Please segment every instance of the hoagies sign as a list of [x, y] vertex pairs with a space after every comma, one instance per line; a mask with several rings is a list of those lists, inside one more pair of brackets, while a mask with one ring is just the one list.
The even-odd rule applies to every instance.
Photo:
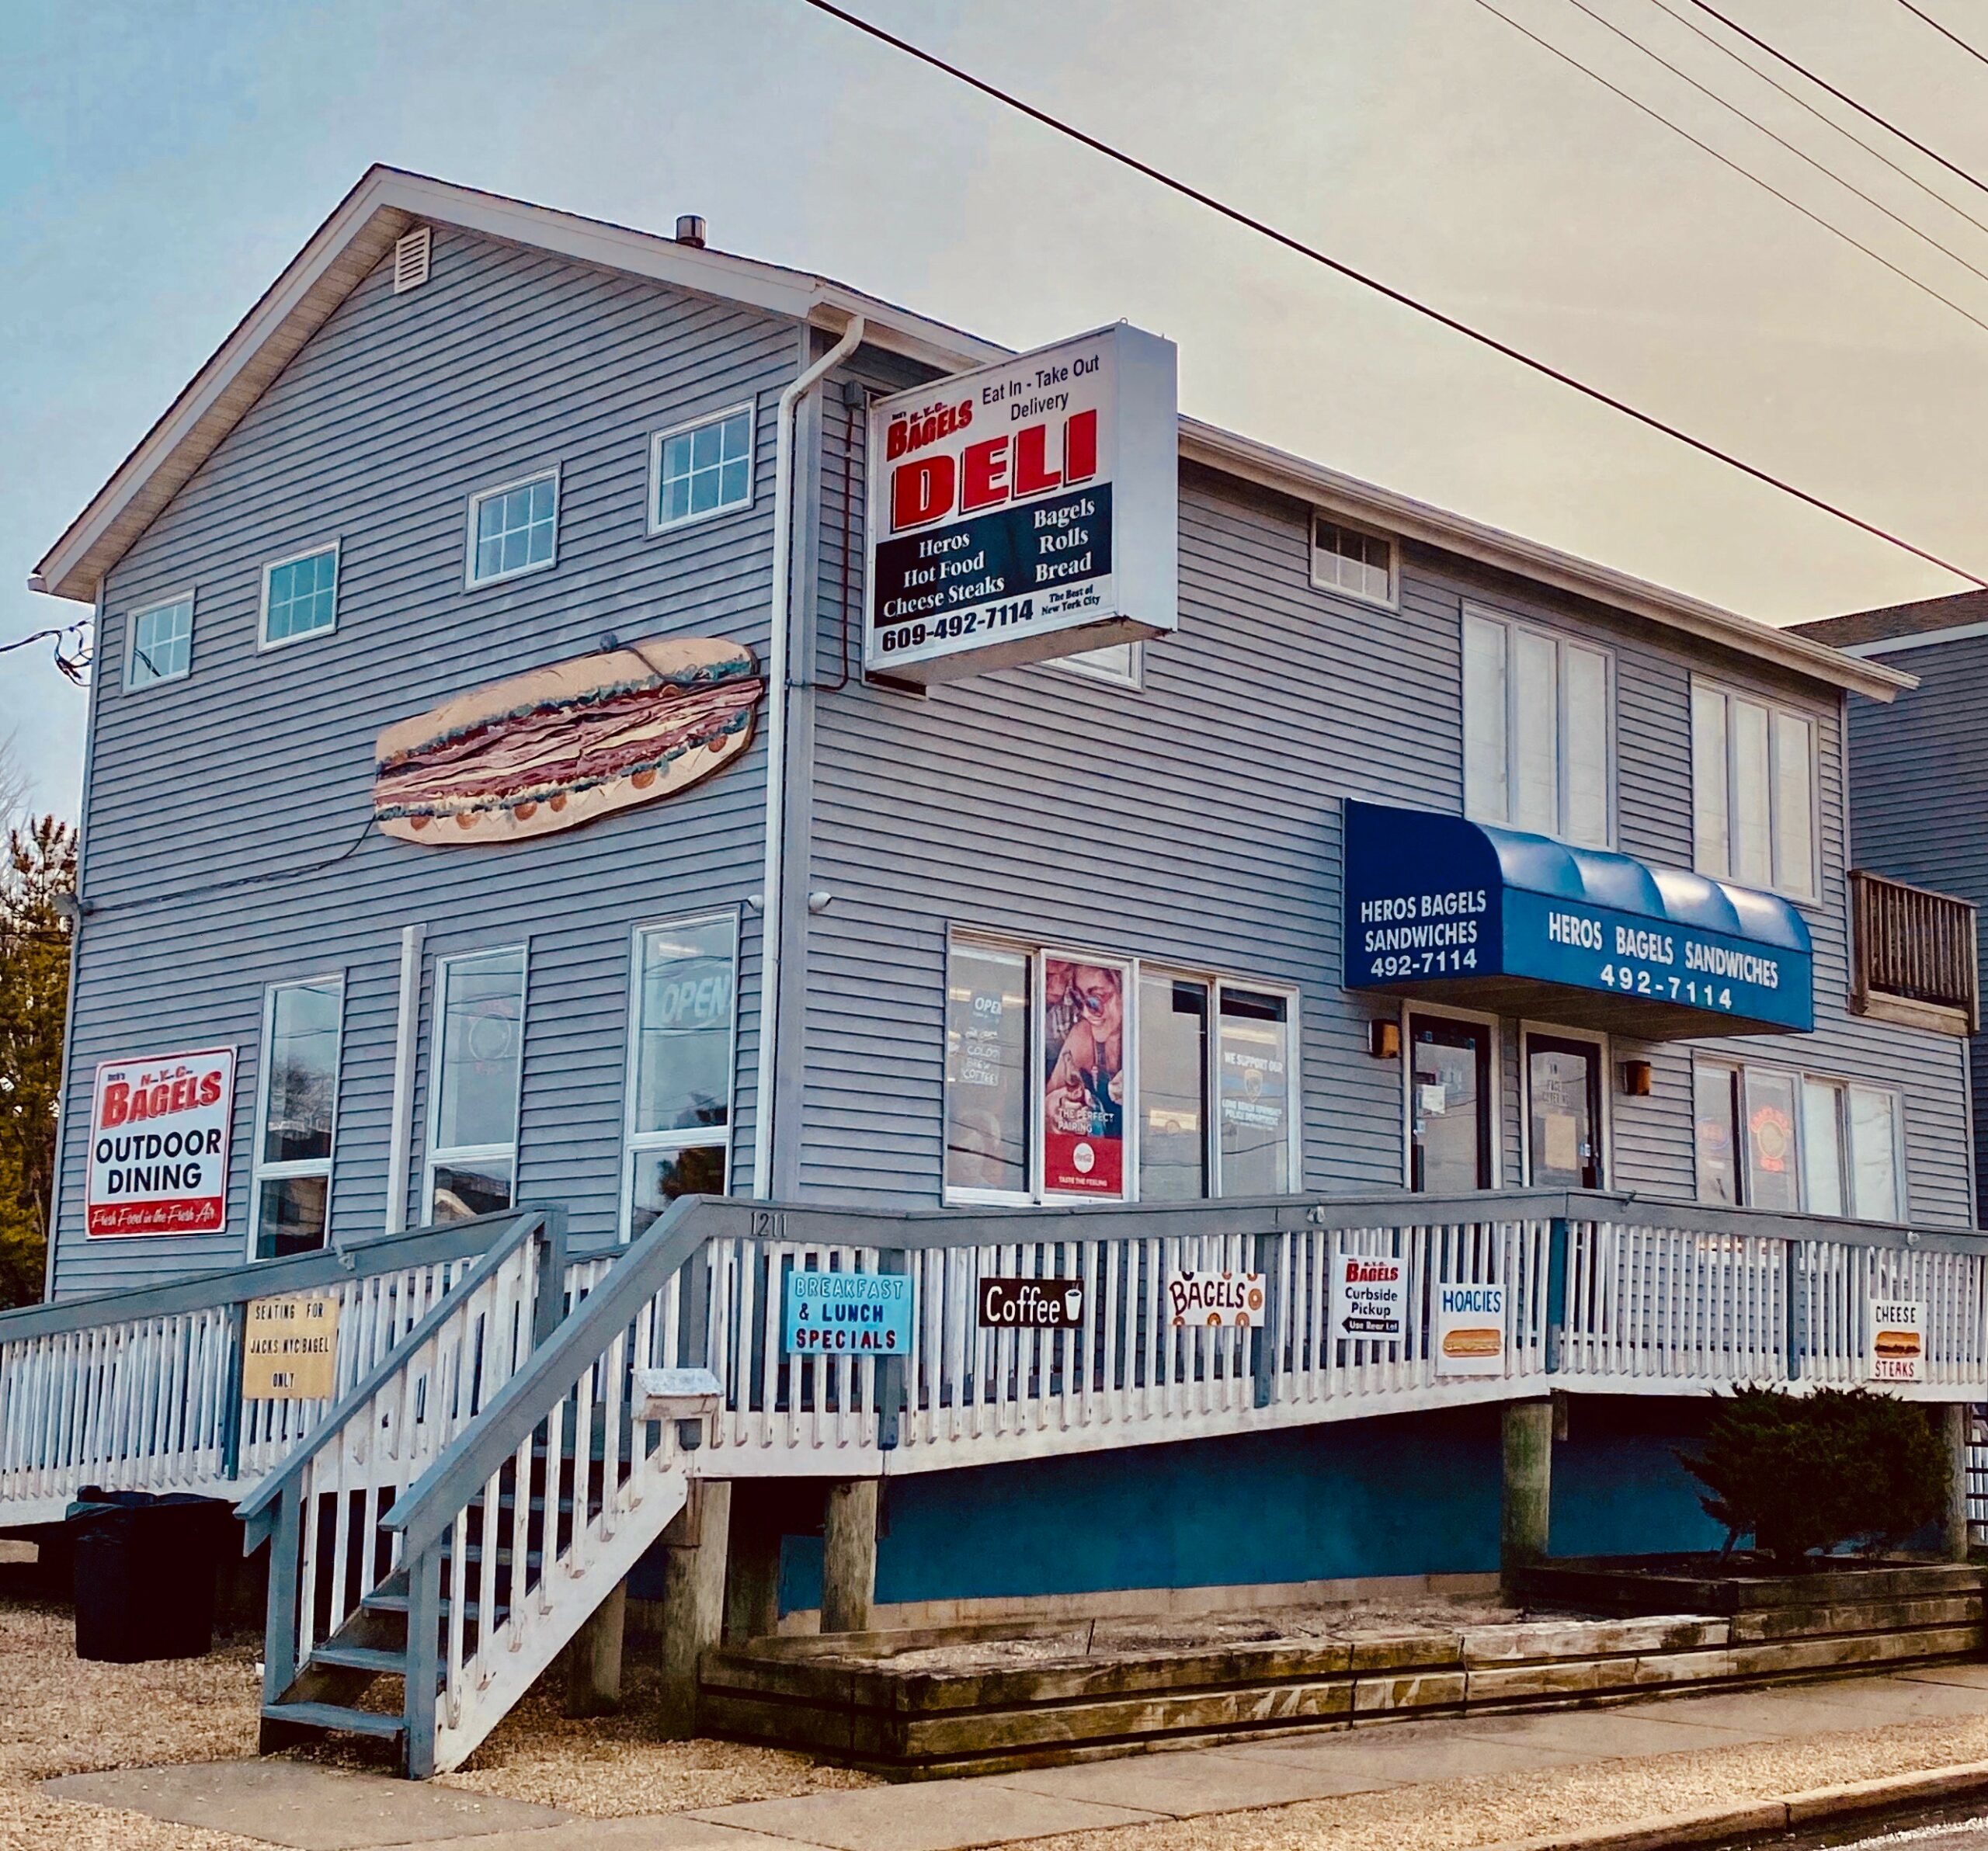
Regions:
[[99, 1064], [94, 1088], [86, 1197], [86, 1232], [92, 1238], [218, 1232], [225, 1222], [228, 1158], [234, 1092], [235, 1050], [231, 1047]]
[[877, 401], [870, 415], [869, 606], [865, 659], [870, 673], [923, 684], [1160, 634], [1176, 627], [1177, 458], [1176, 352], [1171, 342], [1121, 325]]

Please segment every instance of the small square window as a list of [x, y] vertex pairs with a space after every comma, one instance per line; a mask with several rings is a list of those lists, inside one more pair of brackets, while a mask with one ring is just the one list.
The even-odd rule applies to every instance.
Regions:
[[339, 548], [335, 545], [266, 567], [264, 576], [262, 642], [265, 648], [329, 631], [335, 628]]
[[176, 599], [131, 613], [128, 620], [130, 625], [127, 686], [134, 689], [189, 675], [194, 597], [189, 593]]
[[746, 405], [698, 423], [659, 433], [652, 439], [651, 533], [750, 505], [752, 497], [753, 408]]
[[1395, 603], [1394, 545], [1389, 540], [1336, 523], [1322, 517], [1314, 517], [1312, 575], [1313, 584], [1369, 602], [1392, 606]]
[[468, 583], [474, 587], [555, 564], [559, 475], [554, 471], [519, 484], [485, 491], [472, 498], [470, 513]]
[[1143, 658], [1139, 644], [1128, 641], [1086, 651], [1051, 660], [1047, 665], [1086, 678], [1136, 689], [1143, 686]]

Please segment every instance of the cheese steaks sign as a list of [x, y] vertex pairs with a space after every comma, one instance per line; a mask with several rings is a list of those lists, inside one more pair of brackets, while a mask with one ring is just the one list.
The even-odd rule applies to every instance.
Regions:
[[864, 662], [870, 674], [921, 685], [1164, 633], [1176, 627], [1176, 351], [1169, 342], [1122, 324], [877, 401], [870, 418], [869, 596]]
[[234, 1090], [235, 1049], [231, 1047], [99, 1064], [96, 1071], [86, 1194], [86, 1235], [93, 1238], [208, 1234], [222, 1230], [225, 1219], [227, 1169]]

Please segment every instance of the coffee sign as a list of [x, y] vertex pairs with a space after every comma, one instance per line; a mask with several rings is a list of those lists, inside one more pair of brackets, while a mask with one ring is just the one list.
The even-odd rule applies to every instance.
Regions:
[[1083, 1282], [1071, 1278], [983, 1277], [978, 1283], [978, 1323], [983, 1328], [1055, 1329], [1074, 1328], [1082, 1324], [1084, 1301]]

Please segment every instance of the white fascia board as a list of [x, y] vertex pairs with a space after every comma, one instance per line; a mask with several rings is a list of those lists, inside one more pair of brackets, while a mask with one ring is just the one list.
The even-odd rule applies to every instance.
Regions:
[[1936, 644], [1988, 637], [1988, 622], [1979, 622], [1868, 641], [1843, 647], [1843, 653], [1863, 660]]

